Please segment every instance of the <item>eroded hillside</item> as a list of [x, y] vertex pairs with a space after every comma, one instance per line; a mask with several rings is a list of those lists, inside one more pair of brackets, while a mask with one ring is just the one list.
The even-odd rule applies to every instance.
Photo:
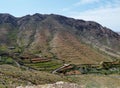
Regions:
[[[15, 47], [15, 50], [11, 51], [14, 53], [14, 52], [18, 52], [24, 54], [30, 54], [39, 55], [40, 57], [44, 57], [51, 58], [55, 57], [64, 61], [67, 63], [81, 64], [82, 63], [98, 63], [102, 61], [110, 61], [114, 58], [119, 58], [120, 54], [120, 35], [107, 28], [102, 26], [99, 24], [95, 22], [90, 21], [78, 20], [72, 18], [68, 18], [63, 16], [51, 14], [52, 15], [40, 15], [42, 14], [26, 15], [27, 16], [17, 18], [12, 16], [8, 14], [0, 14], [0, 32], [1, 30], [0, 37], [0, 44], [1, 52], [6, 52], [8, 51], [8, 47]], [[113, 57], [111, 59], [110, 55], [111, 56]], [[105, 52], [105, 54], [102, 53]]]

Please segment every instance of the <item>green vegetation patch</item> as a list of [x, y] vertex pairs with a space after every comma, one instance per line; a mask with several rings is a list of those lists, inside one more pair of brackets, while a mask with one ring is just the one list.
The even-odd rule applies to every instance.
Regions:
[[57, 60], [51, 60], [53, 61], [46, 62], [32, 63], [27, 64], [25, 65], [35, 69], [42, 71], [52, 71], [62, 66], [63, 65], [61, 61]]
[[1, 56], [3, 57], [0, 56], [0, 64], [14, 64], [14, 62], [12, 58], [4, 56], [5, 57]]

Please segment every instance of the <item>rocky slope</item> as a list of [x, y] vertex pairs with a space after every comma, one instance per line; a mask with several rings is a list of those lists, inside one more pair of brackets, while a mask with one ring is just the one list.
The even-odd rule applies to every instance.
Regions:
[[54, 58], [54, 57], [64, 61], [68, 63], [80, 64], [83, 63], [98, 63], [102, 61], [110, 61], [111, 59], [110, 57], [102, 53], [104, 52], [114, 57], [119, 57], [120, 55], [120, 35], [119, 35], [108, 28], [104, 27], [97, 23], [92, 21], [87, 21], [70, 18], [65, 17], [63, 16], [51, 14], [50, 15], [46, 15], [38, 14], [39, 13], [32, 15], [27, 15], [19, 18], [12, 16], [8, 14], [0, 14], [0, 46], [1, 52], [5, 52], [8, 51], [8, 47], [15, 47], [15, 51], [13, 52], [18, 52], [30, 54], [36, 54], [40, 56], [50, 58]]
[[29, 86], [23, 87], [21, 86], [15, 88], [84, 88], [74, 83], [70, 83], [59, 81], [61, 82], [57, 82], [53, 84], [40, 85], [34, 86]]

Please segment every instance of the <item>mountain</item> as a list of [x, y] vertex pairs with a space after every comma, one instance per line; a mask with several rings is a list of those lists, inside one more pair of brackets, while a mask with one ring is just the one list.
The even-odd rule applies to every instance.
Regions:
[[[24, 54], [30, 54], [37, 55], [41, 57], [51, 58], [55, 58], [60, 60], [66, 63], [79, 64], [83, 64], [87, 63], [92, 64], [100, 63], [102, 61], [110, 61], [115, 59], [113, 58], [120, 58], [120, 35], [108, 28], [104, 27], [98, 23], [91, 21], [87, 21], [76, 19], [66, 17], [58, 15], [52, 14], [48, 15], [44, 15], [36, 13], [37, 14], [32, 15], [28, 15], [21, 17], [15, 17], [9, 14], [0, 14], [0, 52], [18, 52], [23, 55]], [[7, 48], [13, 47], [16, 48], [12, 51]]]

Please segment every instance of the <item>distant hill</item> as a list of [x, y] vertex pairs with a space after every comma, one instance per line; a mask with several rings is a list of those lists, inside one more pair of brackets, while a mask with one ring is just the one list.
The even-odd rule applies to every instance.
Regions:
[[109, 57], [109, 55], [113, 57], [120, 57], [120, 35], [113, 31], [108, 28], [104, 27], [98, 23], [91, 21], [87, 21], [76, 19], [66, 17], [58, 15], [52, 14], [48, 15], [44, 15], [36, 13], [37, 14], [32, 15], [28, 15], [21, 17], [18, 18], [13, 16], [9, 14], [0, 14], [0, 47], [1, 51], [0, 52], [6, 52], [8, 51], [8, 47], [15, 47], [15, 48], [14, 52], [18, 52], [26, 54], [36, 54], [43, 57], [50, 58], [56, 58], [61, 60], [65, 62], [66, 63], [80, 64], [87, 63], [98, 63], [102, 61], [110, 61], [114, 58]]

